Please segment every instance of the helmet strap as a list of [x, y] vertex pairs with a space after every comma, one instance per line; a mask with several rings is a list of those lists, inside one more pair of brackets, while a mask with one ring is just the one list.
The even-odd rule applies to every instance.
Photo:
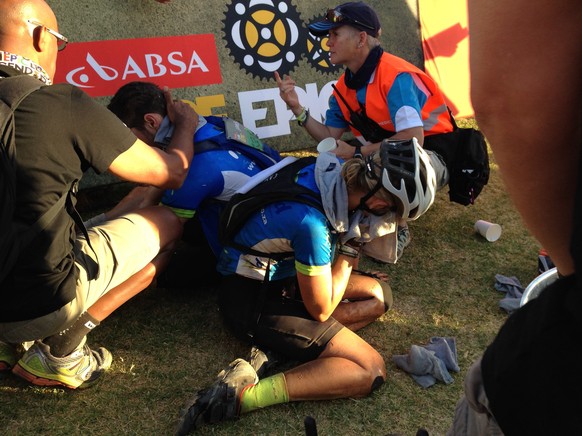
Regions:
[[366, 205], [366, 202], [382, 188], [382, 182], [383, 181], [379, 180], [378, 181], [374, 187], [367, 194], [360, 198], [360, 200], [359, 204], [356, 209], [357, 210], [362, 210], [371, 213], [375, 215], [373, 211]]

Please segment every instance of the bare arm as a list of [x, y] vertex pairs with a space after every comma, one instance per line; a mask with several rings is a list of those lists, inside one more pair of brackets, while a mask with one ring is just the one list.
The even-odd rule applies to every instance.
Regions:
[[132, 190], [116, 205], [110, 210], [105, 213], [105, 219], [113, 219], [129, 212], [137, 210], [149, 206], [158, 205], [163, 194], [163, 190], [150, 186], [138, 186]]
[[358, 260], [354, 258], [339, 254], [331, 269], [328, 273], [317, 276], [308, 276], [297, 272], [299, 286], [304, 304], [311, 315], [317, 320], [323, 322], [329, 318], [342, 300], [352, 271]]
[[560, 0], [554, 2], [517, 0], [509, 2], [499, 0], [485, 1], [469, 0], [472, 99], [478, 123], [489, 141], [509, 193], [529, 230], [547, 250], [561, 273], [568, 274], [575, 271], [568, 247], [573, 227], [573, 209], [577, 170], [582, 138], [580, 109], [582, 57], [580, 42], [582, 38], [582, 8], [579, 3]]
[[165, 152], [156, 148], [151, 147], [139, 139], [126, 151], [117, 157], [108, 169], [111, 173], [123, 179], [143, 184], [147, 184], [164, 189], [168, 188], [175, 189], [181, 186], [188, 172], [189, 166], [194, 154], [193, 138], [199, 119], [193, 108], [185, 102], [173, 100], [169, 90], [164, 89], [168, 111], [168, 115], [175, 127], [171, 142]]
[[[409, 139], [415, 136], [421, 146], [424, 141], [424, 131], [422, 127], [416, 127], [414, 128], [405, 129], [397, 133], [390, 138], [392, 140], [396, 140]], [[353, 157], [355, 151], [354, 147], [344, 141], [338, 140], [338, 148], [333, 152], [339, 157], [345, 160]], [[379, 150], [381, 142], [373, 143], [362, 146], [361, 151], [364, 156], [367, 156]]]
[[[277, 71], [275, 74], [275, 78], [280, 91], [280, 95], [282, 99], [293, 113], [296, 117], [301, 114], [303, 110], [303, 106], [300, 104], [298, 96], [295, 90], [296, 83], [290, 76], [286, 75], [282, 79]], [[327, 137], [332, 137], [339, 139], [346, 129], [342, 129], [329, 127], [319, 122], [311, 117], [304, 123], [304, 127], [310, 135], [318, 142]]]

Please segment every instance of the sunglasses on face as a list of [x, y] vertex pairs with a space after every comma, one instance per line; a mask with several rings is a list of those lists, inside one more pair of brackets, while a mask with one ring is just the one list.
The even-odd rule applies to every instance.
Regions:
[[360, 209], [372, 215], [377, 216], [383, 216], [390, 212], [397, 213], [397, 207], [395, 206], [387, 206], [380, 208], [376, 208], [372, 209], [368, 207], [365, 203], [361, 204], [360, 203], [359, 209]]
[[344, 16], [339, 10], [335, 9], [328, 9], [326, 16], [326, 20], [327, 20], [333, 23], [356, 24], [370, 30], [375, 31], [374, 27], [351, 18]]
[[37, 21], [28, 19], [27, 22], [28, 23], [36, 27], [40, 26], [44, 28], [48, 31], [47, 32], [56, 37], [57, 41], [57, 45], [58, 51], [61, 51], [65, 49], [68, 43], [68, 38], [61, 34], [48, 27]]
[[371, 208], [365, 203], [371, 198], [382, 188], [382, 184], [379, 179], [374, 188], [369, 191], [366, 195], [361, 198], [359, 204], [356, 209], [358, 209], [366, 212], [369, 214], [377, 216], [383, 216], [390, 212], [398, 213], [397, 212], [398, 209], [394, 202], [390, 202], [393, 204], [386, 204], [385, 206], [378, 208]]

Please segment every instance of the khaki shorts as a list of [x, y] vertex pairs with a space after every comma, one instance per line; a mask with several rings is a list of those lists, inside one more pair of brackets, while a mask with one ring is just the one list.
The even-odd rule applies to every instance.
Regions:
[[56, 311], [41, 317], [31, 320], [0, 324], [0, 336], [4, 341], [16, 343], [41, 339], [59, 332], [71, 324], [85, 311], [104, 295], [145, 267], [160, 252], [160, 243], [157, 234], [146, 219], [139, 214], [131, 213], [88, 229], [88, 233], [94, 252], [89, 246], [84, 236], [79, 235], [75, 245], [76, 265], [78, 272], [76, 291], [76, 299]]

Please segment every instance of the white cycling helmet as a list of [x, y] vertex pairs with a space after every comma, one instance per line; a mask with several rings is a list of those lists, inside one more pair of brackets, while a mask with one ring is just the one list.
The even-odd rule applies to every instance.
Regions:
[[[430, 158], [426, 151], [419, 145], [416, 138], [405, 140], [392, 140], [386, 139], [382, 141], [379, 152], [381, 160], [381, 177], [382, 187], [392, 194], [397, 202], [397, 212], [403, 219], [415, 220], [427, 211], [434, 201], [436, 189], [436, 174], [430, 162]], [[368, 175], [377, 180], [378, 177], [373, 168], [379, 166], [373, 162], [373, 154], [367, 158]]]

